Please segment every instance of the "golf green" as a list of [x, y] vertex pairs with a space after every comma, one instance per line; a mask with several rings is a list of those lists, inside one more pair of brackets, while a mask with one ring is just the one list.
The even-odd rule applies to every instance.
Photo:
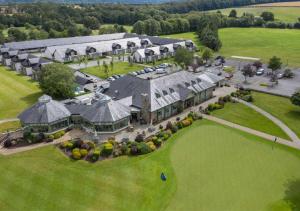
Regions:
[[[194, 123], [191, 127], [183, 129], [177, 133], [159, 150], [153, 153], [136, 157], [122, 157], [91, 164], [84, 161], [73, 161], [64, 156], [59, 150], [51, 146], [9, 156], [0, 156], [0, 210], [152, 210], [231, 210], [289, 210], [293, 207], [299, 208], [300, 153], [295, 150], [263, 140], [259, 138], [206, 120], [202, 120]], [[161, 181], [160, 176], [161, 171], [167, 175], [167, 182]]]

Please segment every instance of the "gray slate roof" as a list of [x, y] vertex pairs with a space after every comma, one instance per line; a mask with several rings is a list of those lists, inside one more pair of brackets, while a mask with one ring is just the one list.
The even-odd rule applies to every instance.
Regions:
[[127, 33], [126, 35], [125, 33], [125, 38], [138, 37], [141, 39], [149, 39], [152, 44], [157, 45], [164, 45], [171, 44], [183, 41], [179, 39], [166, 38], [155, 36], [139, 35], [131, 33]]
[[109, 97], [105, 95], [101, 94], [101, 97], [96, 100], [90, 105], [80, 104], [76, 104], [66, 105], [66, 106], [70, 112], [74, 115], [81, 115], [83, 118], [92, 123], [110, 123], [118, 121], [130, 116], [131, 115], [130, 113], [131, 109], [129, 107], [118, 102], [113, 100]]
[[21, 113], [18, 117], [21, 121], [22, 122], [28, 124], [47, 124], [52, 123], [65, 118], [69, 117], [71, 114], [67, 108], [61, 103], [52, 99], [51, 97], [47, 95], [42, 95], [44, 96], [40, 97], [38, 102], [28, 109]]
[[35, 40], [16, 42], [4, 43], [3, 48], [9, 48], [17, 50], [24, 50], [28, 49], [45, 48], [51, 46], [67, 45], [85, 43], [101, 41], [107, 40], [120, 39], [124, 37], [125, 33], [117, 33], [113, 34], [102, 35], [88, 36], [80, 36], [76, 37], [60, 38], [53, 39]]
[[109, 89], [104, 93], [110, 96], [117, 99], [122, 99], [127, 97], [132, 96], [132, 105], [141, 109], [142, 105], [142, 99], [141, 94], [146, 94], [149, 96], [150, 104], [150, 110], [154, 111], [171, 104], [176, 102], [185, 100], [187, 96], [191, 93], [198, 93], [209, 88], [215, 87], [213, 86], [215, 85], [204, 80], [198, 79], [197, 80], [197, 76], [192, 73], [185, 71], [179, 71], [174, 73], [153, 79], [148, 80], [133, 76], [127, 75], [112, 82]]

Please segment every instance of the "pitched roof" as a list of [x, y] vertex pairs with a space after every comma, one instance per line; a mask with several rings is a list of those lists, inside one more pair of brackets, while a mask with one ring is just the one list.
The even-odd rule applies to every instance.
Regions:
[[84, 43], [102, 41], [107, 40], [120, 39], [124, 37], [126, 33], [116, 33], [114, 34], [97, 35], [93, 36], [82, 36], [63, 38], [49, 39], [39, 40], [35, 40], [16, 42], [4, 43], [3, 47], [6, 48], [11, 48], [17, 50], [22, 50], [40, 48], [45, 48], [51, 46], [67, 45]]
[[122, 99], [127, 97], [132, 96], [132, 105], [141, 109], [142, 105], [142, 99], [141, 94], [147, 94], [149, 98], [150, 102], [150, 107], [151, 111], [154, 111], [171, 104], [177, 102], [181, 100], [185, 100], [189, 93], [198, 93], [209, 88], [214, 87], [213, 84], [204, 80], [197, 79], [197, 76], [192, 73], [185, 71], [179, 71], [174, 73], [153, 79], [143, 79], [139, 77], [128, 75], [111, 82], [109, 89], [104, 93], [110, 96], [117, 99]]
[[30, 124], [45, 124], [52, 123], [65, 118], [69, 117], [71, 114], [67, 108], [61, 103], [52, 99], [51, 97], [47, 95], [42, 95], [44, 96], [40, 97], [38, 102], [28, 109], [21, 113], [18, 117], [23, 123]]

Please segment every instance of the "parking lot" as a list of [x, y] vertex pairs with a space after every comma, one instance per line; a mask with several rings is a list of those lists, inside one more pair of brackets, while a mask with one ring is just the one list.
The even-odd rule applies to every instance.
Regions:
[[[248, 64], [252, 64], [253, 62], [242, 61], [230, 59], [227, 59], [224, 66], [231, 66], [235, 68], [235, 72], [232, 77], [229, 81], [232, 85], [238, 85], [255, 90], [262, 91], [285, 96], [291, 96], [296, 90], [300, 89], [300, 68], [296, 69], [292, 69], [294, 74], [294, 78], [284, 78], [278, 79], [278, 85], [271, 86], [272, 84], [270, 81], [270, 75], [267, 75], [268, 69], [266, 64], [263, 64], [264, 74], [260, 75], [255, 75], [252, 77], [247, 77], [247, 83], [244, 83], [245, 78], [240, 70], [242, 69], [244, 65]], [[223, 71], [219, 69], [222, 67], [217, 67], [213, 65], [206, 69], [213, 72], [217, 73], [222, 72], [222, 76], [227, 74]], [[277, 72], [282, 74], [285, 68]]]

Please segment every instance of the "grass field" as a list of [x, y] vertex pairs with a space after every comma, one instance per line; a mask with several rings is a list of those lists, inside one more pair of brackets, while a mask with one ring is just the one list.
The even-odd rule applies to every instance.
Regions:
[[[143, 68], [145, 67], [137, 64], [133, 64], [131, 65], [127, 62], [114, 62], [113, 72], [112, 70], [111, 72], [111, 68], [109, 64], [108, 63], [109, 69], [109, 74], [107, 75], [111, 76], [117, 74], [126, 74], [133, 71], [145, 69]], [[103, 67], [101, 64], [100, 68], [97, 66], [93, 67], [89, 67], [81, 70], [82, 71], [96, 76], [102, 78], [106, 78], [106, 73], [105, 75]]]
[[227, 28], [219, 30], [219, 35], [223, 45], [220, 51], [221, 54], [229, 57], [234, 55], [239, 56], [262, 58], [263, 61], [266, 62], [273, 56], [277, 56], [281, 58], [283, 63], [292, 66], [300, 67], [300, 62], [298, 54], [300, 51], [300, 44], [299, 40], [300, 34], [300, 30], [269, 29], [265, 28]]
[[0, 87], [0, 119], [10, 118], [14, 118], [22, 111], [26, 108], [35, 103], [38, 98], [41, 94], [41, 91], [38, 86], [38, 83], [32, 81], [29, 77], [18, 75], [15, 71], [11, 71], [7, 69], [0, 65], [0, 76], [1, 80]]
[[285, 22], [296, 23], [300, 15], [300, 7], [261, 7], [257, 6], [255, 7], [247, 7], [233, 8], [221, 9], [222, 14], [227, 15], [229, 15], [230, 11], [233, 9], [237, 10], [238, 16], [242, 16], [244, 12], [245, 13], [251, 13], [255, 15], [256, 16], [260, 16], [262, 12], [267, 11], [272, 12], [274, 15], [276, 20]]
[[17, 129], [21, 127], [21, 125], [19, 121], [12, 121], [10, 122], [0, 123], [0, 133], [3, 132], [11, 131], [15, 131]]
[[[300, 168], [300, 153], [292, 149], [265, 141], [257, 137], [204, 120], [198, 122], [174, 135], [163, 148], [151, 154], [132, 158], [122, 157], [92, 164], [81, 161], [74, 162], [65, 157], [59, 150], [53, 147], [47, 147], [6, 157], [0, 156], [0, 185], [0, 210], [100, 210], [154, 210], [212, 210], [281, 210], [290, 206], [285, 200], [290, 200], [291, 205], [296, 206], [300, 196], [295, 194], [299, 190]], [[160, 174], [163, 170], [168, 179], [165, 183], [160, 180]]]
[[278, 2], [270, 3], [260, 4], [254, 5], [252, 6], [259, 7], [300, 7], [300, 1], [295, 1], [293, 2]]
[[255, 92], [253, 92], [254, 100], [255, 98], [254, 104], [275, 116], [281, 120], [291, 129], [296, 133], [299, 138], [300, 138], [300, 107], [298, 106], [293, 105], [288, 98], [281, 97], [272, 95]]
[[270, 120], [265, 117], [251, 108], [246, 106], [246, 105], [239, 103], [226, 103], [224, 109], [216, 110], [212, 113], [212, 115], [231, 122], [244, 126], [276, 136], [289, 140], [290, 138], [286, 135], [284, 131]]

